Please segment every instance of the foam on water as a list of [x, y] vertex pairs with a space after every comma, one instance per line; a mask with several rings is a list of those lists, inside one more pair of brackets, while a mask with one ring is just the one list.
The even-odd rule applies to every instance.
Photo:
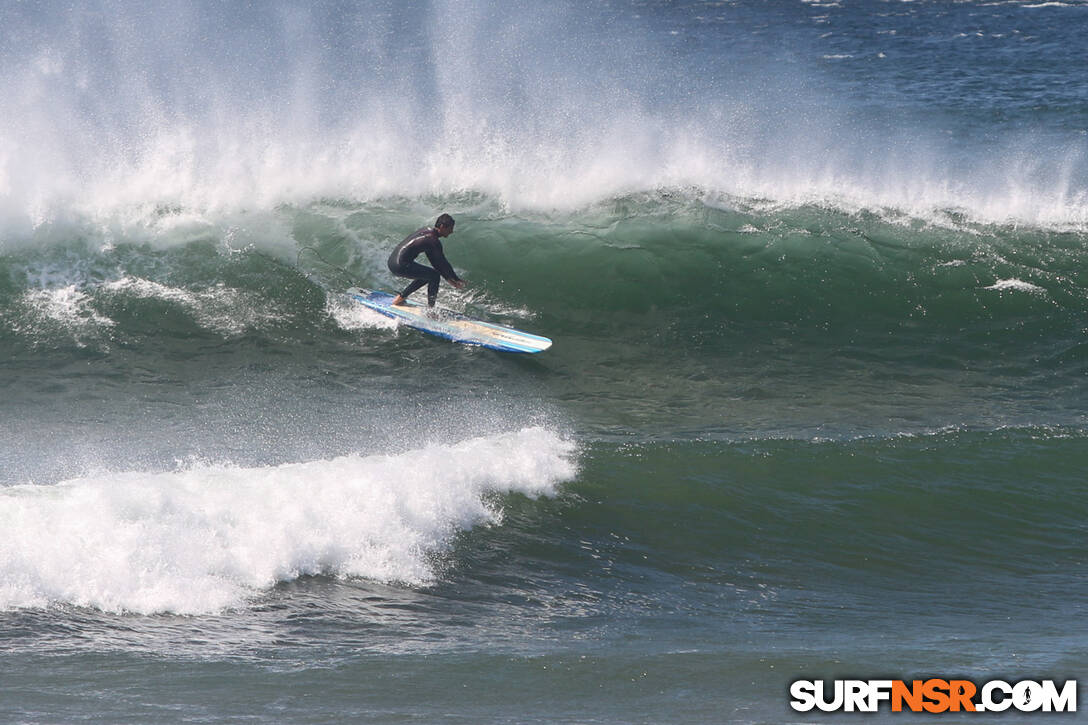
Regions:
[[[145, 220], [163, 206], [194, 210], [216, 220], [233, 212], [329, 197], [363, 200], [482, 193], [515, 210], [572, 209], [638, 191], [673, 188], [795, 205], [820, 204], [856, 208], [892, 208], [925, 218], [936, 210], [963, 209], [979, 221], [1013, 221], [1078, 228], [1088, 225], [1084, 136], [1001, 130], [971, 148], [948, 138], [949, 128], [919, 126], [913, 118], [863, 119], [818, 66], [747, 56], [729, 46], [706, 56], [676, 49], [676, 38], [703, 31], [680, 11], [663, 26], [686, 25], [665, 33], [640, 12], [594, 10], [555, 0], [522, 7], [464, 0], [447, 0], [400, 8], [375, 0], [351, 13], [332, 1], [301, 9], [267, 6], [243, 10], [192, 0], [180, 3], [100, 4], [83, 13], [58, 7], [8, 9], [0, 18], [23, 42], [0, 45], [0, 88], [11, 109], [0, 121], [0, 231], [19, 238], [61, 219]], [[816, 48], [813, 58], [849, 56]], [[705, 77], [722, 63], [730, 72]]]
[[1000, 291], [1010, 291], [1027, 292], [1035, 294], [1046, 294], [1046, 290], [1040, 286], [1014, 278], [1015, 279], [1000, 279], [992, 285], [983, 288], [987, 290]]
[[397, 320], [381, 314], [365, 306], [355, 302], [344, 294], [328, 294], [326, 304], [326, 312], [339, 328], [349, 331], [378, 328], [392, 330], [396, 330], [399, 326]]
[[265, 300], [256, 298], [253, 293], [230, 288], [221, 282], [209, 288], [195, 291], [166, 285], [146, 279], [125, 276], [101, 286], [105, 292], [124, 294], [134, 298], [163, 300], [177, 305], [193, 316], [202, 328], [214, 330], [225, 336], [239, 335], [248, 329], [256, 328], [280, 318], [279, 312]]
[[68, 337], [79, 347], [88, 346], [88, 340], [97, 339], [105, 331], [117, 325], [114, 321], [96, 311], [91, 304], [91, 297], [75, 285], [67, 285], [59, 287], [27, 290], [21, 300], [24, 313], [10, 322], [14, 331], [31, 339], [37, 339], [49, 336], [53, 332], [60, 332], [63, 337]]
[[458, 444], [422, 446], [406, 439], [403, 452], [388, 455], [358, 456], [258, 468], [200, 464], [169, 472], [100, 473], [51, 485], [19, 485], [0, 490], [0, 609], [74, 605], [112, 611], [206, 613], [244, 605], [248, 598], [278, 583], [309, 575], [359, 577], [418, 586], [435, 580], [439, 556], [450, 548], [457, 533], [476, 526], [501, 523], [503, 511], [491, 494], [514, 492], [534, 497], [556, 495], [559, 484], [575, 475], [575, 445], [545, 428], [525, 428], [520, 431], [467, 440]]
[[[235, 337], [253, 329], [261, 329], [283, 319], [284, 315], [275, 302], [261, 298], [256, 292], [232, 288], [221, 282], [201, 289], [188, 289], [127, 275], [105, 282], [98, 282], [85, 279], [74, 283], [52, 280], [41, 280], [42, 287], [33, 287], [24, 291], [16, 306], [17, 314], [0, 326], [0, 330], [10, 330], [33, 342], [68, 340], [80, 347], [105, 342], [118, 323], [101, 309], [104, 302], [114, 298], [122, 298], [122, 304], [130, 305], [133, 300], [157, 300], [175, 307], [202, 329], [211, 331], [225, 338]], [[71, 273], [68, 277], [79, 277], [79, 273]]]

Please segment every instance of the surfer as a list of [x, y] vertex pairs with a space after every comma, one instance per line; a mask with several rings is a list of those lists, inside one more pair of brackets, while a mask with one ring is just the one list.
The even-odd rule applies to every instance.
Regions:
[[[407, 297], [424, 285], [428, 286], [428, 305], [432, 308], [435, 304], [440, 282], [443, 277], [456, 288], [462, 288], [465, 283], [456, 274], [444, 254], [441, 239], [450, 235], [454, 229], [454, 219], [448, 214], [444, 213], [438, 217], [433, 227], [425, 227], [416, 231], [396, 246], [388, 260], [388, 268], [394, 275], [413, 280], [392, 301], [391, 305], [403, 305]], [[414, 261], [420, 253], [426, 254], [433, 267], [428, 267]]]

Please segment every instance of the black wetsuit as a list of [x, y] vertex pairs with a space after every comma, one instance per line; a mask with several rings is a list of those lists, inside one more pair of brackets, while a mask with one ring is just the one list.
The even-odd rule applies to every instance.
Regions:
[[[432, 227], [426, 227], [417, 231], [398, 244], [389, 257], [388, 264], [389, 269], [394, 275], [414, 280], [400, 293], [401, 297], [406, 298], [424, 285], [428, 285], [428, 302], [432, 307], [436, 300], [441, 278], [443, 277], [452, 282], [461, 281], [444, 255], [441, 241], [436, 230]], [[435, 268], [427, 267], [414, 261], [420, 253], [424, 253]]]

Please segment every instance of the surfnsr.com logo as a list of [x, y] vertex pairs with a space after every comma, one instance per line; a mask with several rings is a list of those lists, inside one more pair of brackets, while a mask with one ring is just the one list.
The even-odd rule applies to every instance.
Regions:
[[969, 680], [932, 678], [926, 680], [836, 680], [829, 682], [822, 680], [796, 680], [790, 686], [790, 706], [799, 713], [817, 710], [825, 712], [878, 712], [885, 704], [892, 712], [929, 713], [962, 712], [1077, 712], [1077, 680], [1067, 680], [1060, 686], [1053, 680], [1008, 682], [994, 679], [979, 685]]

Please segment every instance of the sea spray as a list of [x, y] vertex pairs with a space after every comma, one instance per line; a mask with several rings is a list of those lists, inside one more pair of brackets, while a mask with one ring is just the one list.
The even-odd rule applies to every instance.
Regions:
[[502, 507], [489, 494], [518, 493], [532, 497], [556, 495], [560, 483], [576, 474], [575, 445], [545, 428], [525, 428], [520, 431], [423, 448], [406, 439], [403, 452], [369, 456], [350, 455], [328, 460], [256, 468], [203, 464], [169, 472], [101, 473], [46, 486], [22, 485], [0, 489], [0, 525], [6, 533], [0, 544], [0, 610], [66, 604], [112, 611], [205, 613], [243, 605], [247, 598], [278, 583], [310, 575], [365, 578], [417, 586], [433, 581], [437, 556], [449, 549], [458, 531], [502, 521]]
[[[468, 0], [402, 5], [377, 1], [347, 8], [332, 0], [296, 8], [271, 4], [249, 7], [188, 0], [176, 3], [7, 6], [0, 14], [12, 40], [0, 45], [0, 90], [10, 112], [0, 119], [0, 237], [24, 238], [60, 220], [89, 218], [108, 225], [146, 218], [167, 207], [211, 216], [333, 197], [360, 201], [481, 194], [516, 212], [582, 208], [602, 200], [666, 187], [720, 199], [856, 209], [892, 209], [925, 218], [952, 209], [983, 222], [1010, 222], [1081, 228], [1088, 222], [1088, 151], [1079, 120], [1037, 119], [1032, 110], [1049, 96], [991, 110], [1007, 120], [982, 136], [972, 133], [970, 100], [939, 80], [962, 43], [917, 58], [938, 80], [910, 93], [927, 99], [905, 109], [900, 84], [906, 56], [892, 52], [864, 59], [836, 47], [842, 33], [820, 31], [838, 9], [792, 8], [771, 24], [790, 39], [780, 50], [749, 46], [760, 25], [743, 6], [710, 16], [652, 7], [602, 7], [549, 0], [528, 6]], [[875, 72], [891, 76], [883, 95], [858, 103], [854, 85]], [[1031, 44], [1012, 38], [982, 50], [1001, 58], [1031, 56]], [[1046, 78], [1024, 77], [1041, 89]], [[975, 23], [971, 16], [945, 22]]]

